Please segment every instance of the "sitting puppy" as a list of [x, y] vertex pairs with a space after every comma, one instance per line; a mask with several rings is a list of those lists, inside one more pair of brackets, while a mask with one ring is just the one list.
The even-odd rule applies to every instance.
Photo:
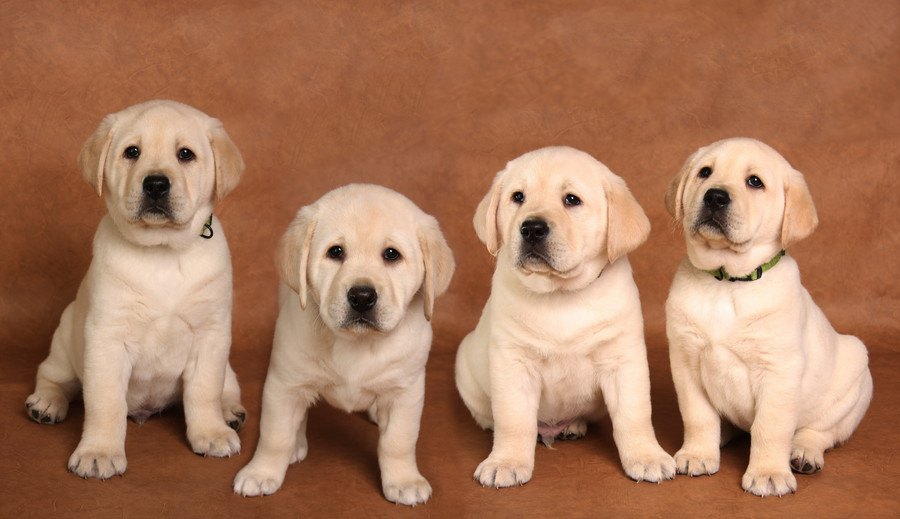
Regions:
[[232, 280], [229, 249], [219, 222], [212, 215], [214, 201], [222, 199], [237, 185], [245, 164], [220, 122], [186, 105], [168, 101], [150, 101], [107, 116], [84, 146], [78, 159], [84, 176], [109, 209], [94, 237], [92, 262], [74, 301], [66, 308], [52, 340], [49, 356], [38, 368], [35, 392], [26, 399], [27, 414], [42, 424], [63, 421], [70, 402], [82, 388], [85, 414], [82, 439], [68, 461], [69, 470], [82, 477], [108, 478], [126, 471], [125, 453], [126, 415], [140, 422], [183, 398], [188, 440], [195, 453], [227, 457], [240, 451], [236, 432], [245, 418], [236, 377], [228, 362], [231, 339]]
[[645, 214], [620, 177], [586, 153], [571, 148], [553, 147], [532, 151], [512, 161], [496, 177], [474, 216], [475, 232], [497, 259], [490, 296], [477, 327], [461, 342], [456, 359], [456, 384], [463, 400], [480, 427], [495, 430], [492, 454], [477, 467], [474, 476], [484, 486], [505, 487], [529, 482], [533, 471], [536, 434], [548, 443], [559, 434], [568, 439], [585, 435], [587, 420], [598, 420], [607, 410], [612, 420], [615, 440], [626, 475], [636, 480], [658, 481], [675, 477], [674, 461], [657, 443], [651, 422], [650, 387], [640, 301], [626, 254], [645, 242], [651, 228]]
[[333, 190], [312, 205], [302, 208], [282, 239], [277, 260], [282, 280], [279, 291], [280, 309], [268, 374], [264, 386], [259, 443], [252, 461], [239, 472], [234, 481], [234, 492], [246, 496], [269, 495], [281, 488], [288, 464], [304, 460], [307, 454], [306, 426], [308, 409], [320, 396], [332, 405], [348, 412], [367, 410], [380, 429], [378, 455], [384, 496], [390, 501], [408, 505], [423, 503], [431, 496], [431, 487], [417, 469], [415, 451], [424, 399], [425, 366], [432, 340], [431, 316], [435, 297], [447, 290], [454, 268], [454, 259], [435, 219], [423, 212], [407, 198], [382, 186], [355, 184]]
[[693, 475], [716, 473], [720, 457], [720, 417], [751, 434], [750, 462], [742, 481], [743, 489], [759, 496], [780, 495], [797, 490], [791, 469], [808, 474], [822, 469], [824, 451], [848, 439], [864, 415], [872, 396], [872, 380], [868, 369], [866, 348], [856, 337], [837, 334], [801, 284], [796, 262], [782, 250], [812, 233], [818, 222], [815, 208], [802, 175], [772, 148], [752, 139], [728, 139], [701, 148], [688, 159], [666, 194], [666, 208], [683, 225], [688, 255], [675, 275], [667, 303], [667, 327], [672, 371], [685, 430], [684, 444], [675, 456], [678, 472]]

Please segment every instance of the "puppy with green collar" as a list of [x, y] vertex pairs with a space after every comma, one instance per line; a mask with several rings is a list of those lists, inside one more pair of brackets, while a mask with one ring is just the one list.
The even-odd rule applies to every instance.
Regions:
[[678, 473], [691, 475], [712, 474], [719, 470], [722, 419], [751, 434], [750, 462], [741, 482], [744, 490], [760, 496], [781, 495], [796, 491], [797, 483], [792, 471], [811, 474], [823, 468], [825, 450], [846, 441], [861, 421], [873, 394], [866, 347], [857, 337], [838, 334], [801, 284], [797, 263], [783, 249], [811, 234], [818, 223], [815, 207], [802, 175], [771, 147], [751, 139], [726, 139], [700, 149], [689, 158], [665, 195], [667, 210], [682, 224], [688, 253], [675, 275], [666, 308], [671, 367], [685, 429], [683, 446], [675, 455]]

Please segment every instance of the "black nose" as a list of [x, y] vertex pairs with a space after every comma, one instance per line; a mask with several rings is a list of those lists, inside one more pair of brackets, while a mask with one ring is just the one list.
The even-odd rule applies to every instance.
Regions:
[[534, 244], [544, 240], [549, 233], [549, 227], [545, 221], [539, 219], [525, 220], [521, 225], [520, 232], [524, 240], [528, 243]]
[[347, 298], [351, 307], [358, 312], [364, 312], [372, 308], [377, 303], [377, 293], [375, 289], [369, 286], [352, 286], [347, 293]]
[[149, 197], [154, 200], [159, 200], [168, 194], [170, 186], [170, 181], [166, 176], [160, 175], [152, 175], [146, 177], [143, 181], [143, 192]]
[[704, 205], [710, 210], [714, 212], [724, 209], [730, 204], [730, 198], [728, 193], [721, 189], [714, 189], [716, 188], [707, 190], [704, 196]]

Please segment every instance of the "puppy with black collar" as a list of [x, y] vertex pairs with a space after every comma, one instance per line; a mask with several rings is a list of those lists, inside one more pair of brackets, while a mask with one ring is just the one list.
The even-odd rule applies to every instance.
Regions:
[[847, 440], [865, 415], [873, 392], [865, 345], [855, 336], [838, 334], [801, 284], [797, 263], [783, 250], [811, 234], [817, 225], [817, 214], [803, 176], [772, 148], [752, 139], [726, 139], [700, 149], [688, 159], [666, 193], [666, 208], [683, 227], [688, 254], [676, 273], [666, 306], [671, 367], [685, 429], [683, 447], [674, 455], [679, 474], [714, 474], [719, 467], [722, 419], [752, 434], [750, 461], [742, 480], [743, 489], [759, 496], [780, 495], [796, 491], [797, 483], [791, 469], [801, 473], [818, 472], [824, 464], [824, 451]]
[[239, 452], [240, 444], [236, 431], [246, 418], [236, 377], [228, 362], [231, 341], [232, 273], [228, 245], [218, 220], [212, 217], [213, 205], [236, 187], [245, 164], [220, 122], [191, 107], [171, 101], [149, 101], [107, 116], [84, 146], [78, 160], [85, 178], [104, 200], [108, 211], [94, 237], [92, 262], [74, 301], [65, 309], [51, 343], [49, 356], [38, 368], [35, 391], [25, 402], [29, 417], [40, 423], [55, 423], [65, 419], [70, 401], [82, 391], [85, 411], [83, 436], [67, 465], [75, 475], [105, 479], [126, 471], [124, 444], [128, 416], [139, 422], [182, 399], [189, 442], [195, 453], [213, 456], [230, 456]]

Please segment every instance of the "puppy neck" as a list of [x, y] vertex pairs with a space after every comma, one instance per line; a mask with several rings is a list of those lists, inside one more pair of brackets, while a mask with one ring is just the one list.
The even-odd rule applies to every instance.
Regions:
[[508, 259], [506, 249], [501, 249], [494, 276], [503, 279], [503, 286], [519, 287], [522, 291], [533, 295], [550, 294], [558, 292], [574, 292], [582, 290], [588, 287], [598, 279], [609, 265], [605, 257], [600, 257], [585, 261], [572, 271], [562, 275], [557, 275], [553, 273], [528, 273], [514, 266], [514, 262]]
[[114, 231], [125, 241], [133, 245], [141, 247], [156, 247], [167, 248], [178, 251], [182, 251], [204, 242], [212, 240], [216, 235], [217, 224], [210, 208], [208, 212], [203, 210], [197, 211], [189, 222], [184, 225], [171, 224], [163, 226], [150, 226], [139, 222], [135, 223], [116, 217], [117, 213], [110, 213], [106, 217], [113, 225]]
[[780, 243], [751, 244], [746, 250], [736, 251], [729, 248], [714, 249], [702, 244], [688, 244], [687, 252], [689, 260], [694, 267], [703, 271], [715, 271], [721, 269], [725, 271], [729, 277], [739, 278], [750, 276], [761, 266], [769, 262], [782, 250]]

